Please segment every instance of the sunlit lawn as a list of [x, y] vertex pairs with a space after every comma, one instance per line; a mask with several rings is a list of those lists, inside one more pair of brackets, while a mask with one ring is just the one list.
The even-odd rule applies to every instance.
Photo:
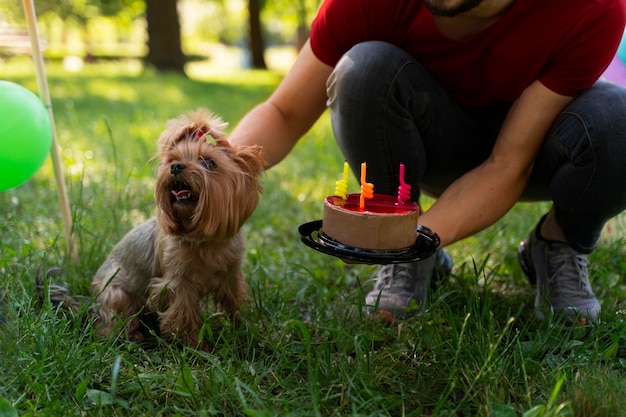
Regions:
[[[398, 326], [384, 326], [370, 318], [362, 307], [363, 294], [372, 287], [375, 267], [362, 265], [350, 266], [308, 248], [299, 242], [298, 224], [321, 218], [323, 196], [332, 193], [344, 160], [335, 145], [328, 117], [324, 115], [285, 161], [264, 175], [265, 193], [260, 206], [245, 228], [248, 238], [246, 272], [253, 299], [243, 312], [248, 325], [238, 329], [228, 326], [212, 335], [217, 347], [210, 354], [153, 338], [144, 346], [121, 340], [100, 341], [88, 326], [35, 302], [34, 277], [40, 263], [65, 266], [72, 290], [89, 302], [89, 280], [110, 249], [125, 232], [154, 213], [153, 196], [155, 142], [167, 119], [199, 106], [209, 107], [234, 126], [247, 110], [267, 96], [278, 83], [283, 72], [246, 71], [214, 61], [189, 67], [190, 78], [146, 72], [135, 62], [112, 62], [85, 66], [80, 72], [68, 72], [59, 64], [50, 64], [48, 74], [59, 140], [72, 209], [78, 261], [73, 264], [67, 253], [51, 165], [48, 161], [29, 183], [1, 194], [0, 290], [4, 293], [0, 365], [0, 415], [394, 415], [560, 415], [601, 416], [626, 415], [626, 361], [624, 217], [614, 220], [603, 244], [591, 257], [594, 287], [603, 304], [603, 323], [591, 329], [569, 329], [535, 320], [532, 310], [533, 295], [516, 262], [515, 249], [549, 205], [519, 204], [497, 224], [477, 236], [449, 247], [456, 264], [453, 276], [433, 291], [430, 308], [423, 316]], [[36, 90], [36, 81], [29, 59], [0, 62], [0, 77]]]

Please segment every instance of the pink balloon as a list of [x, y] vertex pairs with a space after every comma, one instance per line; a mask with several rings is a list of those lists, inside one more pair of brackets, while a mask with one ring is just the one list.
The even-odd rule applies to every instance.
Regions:
[[626, 64], [622, 61], [617, 54], [603, 75], [604, 78], [614, 83], [626, 86]]

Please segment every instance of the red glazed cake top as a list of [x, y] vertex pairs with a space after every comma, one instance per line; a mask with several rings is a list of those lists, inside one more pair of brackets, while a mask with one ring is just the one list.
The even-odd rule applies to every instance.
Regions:
[[365, 199], [364, 210], [360, 209], [360, 194], [356, 193], [352, 194], [347, 194], [345, 200], [338, 196], [329, 196], [325, 198], [328, 203], [348, 211], [362, 213], [385, 214], [404, 214], [418, 210], [417, 204], [411, 201], [406, 201], [398, 204], [398, 198], [394, 196], [382, 194], [374, 194], [374, 197], [370, 199]]

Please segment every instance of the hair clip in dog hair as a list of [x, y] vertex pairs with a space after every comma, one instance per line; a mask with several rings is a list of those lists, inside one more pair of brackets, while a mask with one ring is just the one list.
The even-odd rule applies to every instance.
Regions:
[[206, 141], [213, 144], [213, 145], [217, 145], [217, 141], [209, 132], [205, 132], [201, 129], [196, 130], [196, 139], [199, 141]]

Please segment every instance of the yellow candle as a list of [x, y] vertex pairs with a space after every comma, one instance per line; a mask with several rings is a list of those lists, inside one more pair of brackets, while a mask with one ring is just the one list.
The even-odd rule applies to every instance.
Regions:
[[346, 200], [347, 196], [347, 186], [349, 171], [349, 166], [347, 162], [344, 162], [343, 177], [343, 179], [336, 181], [335, 191], [335, 195], [339, 196], [340, 197], [344, 200]]

